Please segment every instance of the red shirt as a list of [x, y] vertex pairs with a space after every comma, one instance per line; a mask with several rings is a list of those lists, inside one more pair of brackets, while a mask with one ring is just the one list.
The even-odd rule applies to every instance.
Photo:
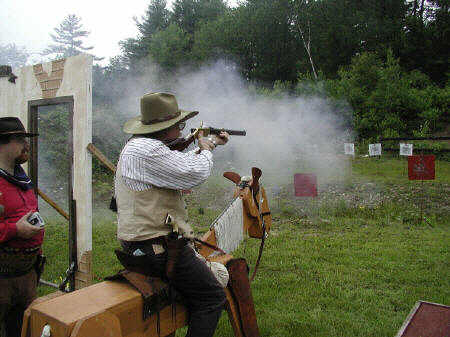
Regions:
[[38, 206], [37, 199], [32, 188], [26, 191], [0, 177], [0, 202], [4, 207], [4, 213], [0, 217], [0, 245], [3, 245], [14, 248], [31, 248], [39, 246], [42, 244], [44, 236], [44, 230], [43, 230], [30, 239], [25, 239], [17, 237], [17, 231], [16, 224], [18, 220], [31, 211], [35, 212], [38, 211]]

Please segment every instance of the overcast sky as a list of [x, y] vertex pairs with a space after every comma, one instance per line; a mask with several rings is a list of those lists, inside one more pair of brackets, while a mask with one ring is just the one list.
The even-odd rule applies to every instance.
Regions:
[[[52, 43], [49, 33], [54, 33], [54, 28], [58, 26], [68, 14], [74, 14], [80, 17], [84, 29], [91, 32], [88, 38], [84, 38], [84, 46], [94, 46], [92, 53], [97, 56], [105, 58], [102, 64], [107, 64], [110, 57], [120, 54], [119, 41], [131, 37], [136, 37], [138, 33], [133, 16], [140, 18], [144, 15], [150, 0], [130, 0], [126, 1], [86, 0], [67, 1], [47, 0], [0, 0], [0, 44], [14, 43], [18, 46], [22, 46], [32, 53], [39, 53]], [[228, 0], [228, 4], [234, 4], [237, 0]], [[37, 55], [31, 57], [39, 60]], [[167, 1], [170, 7], [172, 0]]]

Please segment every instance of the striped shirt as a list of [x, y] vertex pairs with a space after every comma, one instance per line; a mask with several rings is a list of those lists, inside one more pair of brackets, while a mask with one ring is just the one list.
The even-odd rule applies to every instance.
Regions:
[[187, 190], [202, 183], [210, 176], [213, 164], [211, 151], [203, 150], [199, 154], [195, 153], [199, 148], [185, 153], [177, 151], [171, 151], [162, 141], [154, 139], [142, 137], [137, 138], [132, 138], [125, 146], [120, 155], [120, 161], [123, 181], [126, 186], [132, 190], [137, 191], [141, 191], [149, 189], [153, 186], [177, 190]]

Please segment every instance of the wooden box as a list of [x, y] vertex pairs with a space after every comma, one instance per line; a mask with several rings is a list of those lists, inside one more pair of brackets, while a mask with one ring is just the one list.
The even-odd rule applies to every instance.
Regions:
[[[125, 337], [158, 336], [157, 327], [157, 315], [154, 314], [144, 321], [143, 316], [143, 300], [141, 294], [129, 284], [118, 282], [105, 281], [70, 293], [60, 295], [54, 294], [37, 300], [25, 311], [22, 337], [41, 337], [44, 326], [50, 325], [51, 337]], [[160, 336], [168, 336], [177, 329], [187, 324], [187, 317], [186, 308], [177, 304], [174, 318], [172, 321], [172, 307], [168, 306], [160, 311]]]

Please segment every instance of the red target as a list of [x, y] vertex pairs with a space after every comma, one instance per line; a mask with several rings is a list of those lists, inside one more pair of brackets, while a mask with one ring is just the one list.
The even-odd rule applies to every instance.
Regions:
[[315, 174], [295, 174], [294, 177], [295, 196], [300, 197], [317, 197], [318, 193], [317, 192], [317, 178]]
[[408, 157], [408, 174], [409, 180], [435, 180], [435, 155], [415, 155]]

